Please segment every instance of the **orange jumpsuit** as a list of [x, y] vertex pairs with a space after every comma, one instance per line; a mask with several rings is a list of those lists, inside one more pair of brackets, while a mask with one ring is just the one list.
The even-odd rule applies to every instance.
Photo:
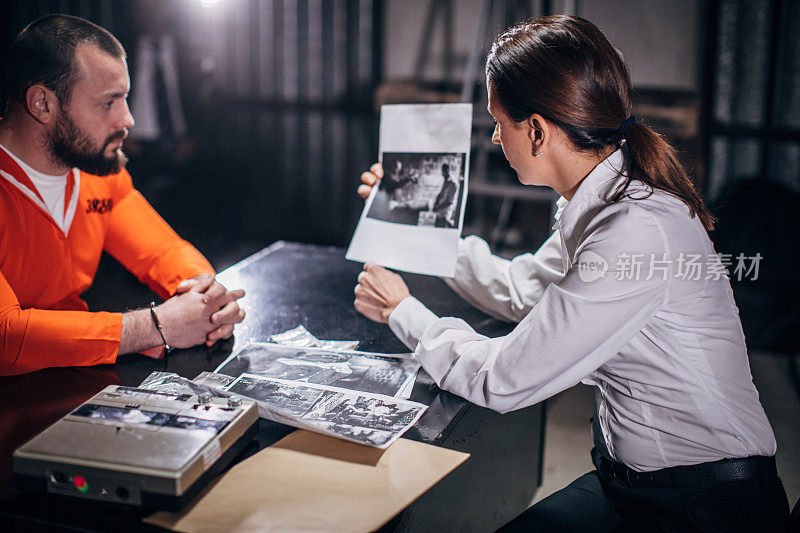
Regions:
[[127, 170], [103, 178], [74, 170], [69, 174], [64, 209], [72, 219], [65, 235], [48, 214], [41, 197], [28, 177], [15, 161], [0, 147], [0, 375], [18, 374], [52, 366], [78, 366], [114, 363], [118, 354], [121, 332], [121, 313], [91, 312], [80, 296], [91, 285], [103, 250], [107, 251], [140, 280], [164, 298], [171, 296], [181, 281], [203, 273], [214, 273], [211, 265], [194, 247], [180, 238], [133, 187]]

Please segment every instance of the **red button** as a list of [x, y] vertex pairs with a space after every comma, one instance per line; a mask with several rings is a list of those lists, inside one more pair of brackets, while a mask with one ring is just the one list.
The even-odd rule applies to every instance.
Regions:
[[88, 485], [86, 480], [83, 476], [77, 475], [79, 476], [74, 476], [72, 480], [74, 485], [79, 491], [83, 491], [87, 490], [87, 485]]

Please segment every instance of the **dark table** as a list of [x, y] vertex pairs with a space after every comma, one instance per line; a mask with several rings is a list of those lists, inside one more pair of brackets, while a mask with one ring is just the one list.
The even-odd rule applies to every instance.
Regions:
[[[204, 370], [214, 370], [228, 355], [251, 340], [266, 340], [270, 335], [303, 325], [320, 339], [359, 339], [361, 350], [389, 353], [409, 352], [386, 325], [374, 324], [353, 309], [355, 279], [362, 265], [344, 260], [344, 249], [278, 242], [221, 273], [218, 278], [229, 288], [244, 288], [248, 294], [241, 302], [247, 313], [245, 321], [236, 327], [235, 338], [210, 350], [201, 347], [173, 352], [168, 358], [158, 361], [135, 355], [121, 357], [115, 366], [49, 369], [0, 380], [0, 520], [25, 528], [64, 525], [88, 530], [157, 529], [141, 523], [142, 510], [119, 510], [99, 504], [17, 492], [11, 485], [11, 454], [15, 448], [109, 384], [137, 385], [153, 371], [175, 372], [191, 379]], [[421, 369], [410, 399], [430, 406], [421, 419], [403, 437], [470, 453], [472, 457], [411, 505], [389, 525], [400, 531], [442, 530], [485, 531], [494, 529], [526, 508], [541, 480], [544, 413], [543, 404], [503, 415], [481, 408], [437, 387], [428, 374]], [[492, 319], [464, 302], [438, 278], [403, 274], [413, 294], [440, 316], [460, 316], [481, 333], [495, 337], [507, 333], [511, 325]], [[294, 429], [286, 426], [260, 419], [257, 447], [271, 445]]]

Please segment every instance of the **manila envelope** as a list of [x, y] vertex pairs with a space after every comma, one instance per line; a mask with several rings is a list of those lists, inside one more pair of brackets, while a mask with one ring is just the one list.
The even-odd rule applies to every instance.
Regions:
[[158, 512], [144, 519], [148, 523], [174, 530], [190, 532], [247, 531], [370, 531], [379, 528], [465, 460], [468, 454], [400, 438], [385, 451], [302, 430], [297, 430], [273, 445], [264, 449], [230, 469], [181, 513]]

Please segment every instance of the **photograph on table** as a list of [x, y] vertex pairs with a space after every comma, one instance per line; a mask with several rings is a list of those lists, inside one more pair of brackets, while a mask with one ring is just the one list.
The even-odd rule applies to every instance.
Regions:
[[320, 423], [321, 427], [325, 428], [330, 431], [346, 437], [350, 440], [363, 442], [374, 446], [378, 446], [388, 441], [393, 436], [391, 432], [357, 426], [353, 426], [342, 423]]
[[366, 217], [392, 223], [443, 228], [456, 228], [460, 217], [461, 201], [464, 190], [464, 164], [466, 160], [466, 153], [383, 153], [384, 175], [378, 185], [378, 189]]
[[259, 407], [259, 415], [264, 418], [374, 447], [385, 448], [417, 422], [427, 408], [424, 404], [373, 393], [364, 393], [323, 385], [282, 380], [249, 374], [242, 374], [226, 388], [226, 392], [239, 395], [256, 401]]
[[263, 378], [258, 376], [243, 374], [231, 384], [228, 391], [266, 404], [284, 414], [290, 414], [294, 416], [301, 417], [310, 411], [320, 398], [327, 394], [325, 389], [297, 386], [290, 382]]
[[332, 394], [321, 397], [309, 414], [324, 422], [355, 427], [368, 428], [384, 431], [397, 431], [413, 421], [418, 411], [414, 406], [404, 407], [395, 402], [379, 398], [364, 396], [348, 397]]
[[233, 354], [216, 369], [215, 373], [237, 377], [244, 373], [285, 380], [319, 384], [365, 392], [395, 396], [410, 390], [420, 365], [410, 354], [379, 354], [363, 352], [329, 350], [318, 348], [301, 348], [268, 343], [249, 343], [238, 352]]

